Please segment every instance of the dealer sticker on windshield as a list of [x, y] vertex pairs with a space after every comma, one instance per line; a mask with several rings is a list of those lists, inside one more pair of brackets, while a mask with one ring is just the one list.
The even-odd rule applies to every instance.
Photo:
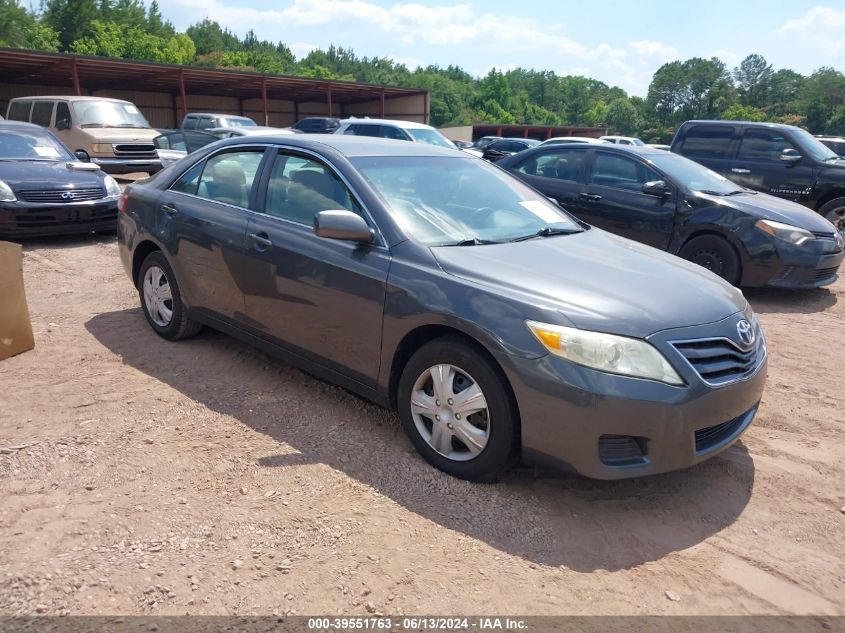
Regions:
[[554, 223], [563, 221], [562, 217], [553, 209], [541, 201], [533, 200], [535, 201], [521, 201], [519, 204], [538, 217], [545, 222], [550, 223]]
[[46, 146], [35, 146], [34, 151], [41, 157], [50, 158], [54, 158], [59, 156], [59, 152], [54, 147]]

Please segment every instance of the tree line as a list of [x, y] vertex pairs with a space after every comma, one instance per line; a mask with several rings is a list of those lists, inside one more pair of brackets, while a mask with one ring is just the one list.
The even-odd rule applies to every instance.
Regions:
[[622, 89], [588, 77], [556, 74], [550, 71], [518, 68], [504, 72], [494, 69], [479, 79], [456, 65], [409, 68], [386, 57], [358, 57], [352, 50], [336, 46], [314, 50], [298, 60], [286, 44], [258, 39], [252, 29], [242, 38], [208, 18], [179, 33], [162, 14], [156, 0], [147, 7], [141, 0], [43, 0], [39, 10], [28, 10], [17, 0], [0, 0], [0, 46], [201, 66], [218, 67], [426, 89], [430, 92], [431, 124], [438, 126], [478, 123], [515, 123], [607, 127], [613, 133], [639, 136], [647, 142], [668, 142], [679, 124], [687, 119], [706, 118], [783, 122], [805, 127], [814, 134], [845, 134], [845, 75], [837, 69], [823, 67], [806, 76], [789, 69], [775, 69], [760, 54], [749, 55], [733, 70], [718, 58], [694, 58], [666, 63], [655, 72], [646, 97], [630, 96]]

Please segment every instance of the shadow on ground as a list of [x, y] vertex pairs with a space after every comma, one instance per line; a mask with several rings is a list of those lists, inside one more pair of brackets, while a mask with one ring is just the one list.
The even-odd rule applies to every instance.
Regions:
[[210, 409], [229, 416], [281, 443], [278, 454], [252, 456], [259, 464], [269, 469], [307, 464], [325, 464], [371, 487], [409, 510], [451, 530], [488, 543], [495, 548], [541, 564], [566, 567], [583, 572], [631, 568], [697, 544], [733, 524], [749, 501], [755, 478], [754, 464], [741, 442], [718, 457], [689, 470], [637, 480], [602, 482], [573, 477], [540, 477], [527, 470], [515, 470], [493, 485], [470, 484], [439, 473], [418, 457], [402, 433], [394, 414], [305, 374], [227, 336], [207, 329], [194, 339], [173, 344], [151, 332], [139, 308], [100, 314], [87, 321], [86, 328], [102, 345], [123, 359], [124, 363], [164, 383]]
[[752, 288], [744, 291], [745, 296], [756, 312], [764, 314], [771, 313], [795, 313], [810, 314], [824, 311], [837, 303], [837, 295], [832, 291], [826, 288], [806, 289], [760, 288]]

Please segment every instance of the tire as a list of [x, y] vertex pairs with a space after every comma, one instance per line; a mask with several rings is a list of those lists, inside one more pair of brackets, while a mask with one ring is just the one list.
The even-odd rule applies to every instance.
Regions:
[[829, 201], [818, 210], [819, 214], [829, 221], [840, 231], [845, 230], [845, 197], [840, 197]]
[[[427, 343], [414, 353], [404, 368], [398, 387], [397, 398], [400, 419], [404, 430], [419, 453], [432, 465], [450, 475], [473, 481], [488, 481], [497, 477], [513, 463], [518, 447], [518, 414], [505, 379], [491, 361], [458, 337], [444, 337]], [[434, 377], [439, 376], [439, 388], [435, 387]]]
[[174, 341], [192, 336], [198, 333], [202, 326], [188, 318], [174, 273], [165, 256], [159, 251], [154, 251], [145, 258], [139, 271], [139, 297], [146, 319], [154, 331], [163, 338]]
[[741, 265], [739, 257], [733, 246], [724, 238], [714, 235], [703, 235], [690, 240], [680, 249], [679, 256], [704, 267], [716, 274], [732, 285], [737, 285], [741, 276]]

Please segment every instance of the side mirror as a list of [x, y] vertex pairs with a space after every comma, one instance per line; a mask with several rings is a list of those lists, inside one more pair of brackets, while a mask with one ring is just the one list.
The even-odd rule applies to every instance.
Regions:
[[328, 210], [319, 212], [314, 216], [314, 232], [318, 237], [369, 243], [373, 241], [373, 231], [362, 217], [348, 210]]
[[669, 188], [666, 182], [662, 180], [657, 180], [644, 183], [642, 188], [642, 192], [648, 195], [651, 195], [659, 197], [663, 197], [669, 194]]
[[66, 119], [57, 120], [55, 125], [57, 130], [61, 131], [70, 129], [70, 120]]
[[782, 151], [780, 155], [780, 160], [789, 163], [796, 163], [802, 159], [802, 155], [795, 149], [787, 148]]
[[78, 150], [73, 153], [81, 162], [86, 162], [86, 163], [90, 162], [90, 155], [84, 150]]

